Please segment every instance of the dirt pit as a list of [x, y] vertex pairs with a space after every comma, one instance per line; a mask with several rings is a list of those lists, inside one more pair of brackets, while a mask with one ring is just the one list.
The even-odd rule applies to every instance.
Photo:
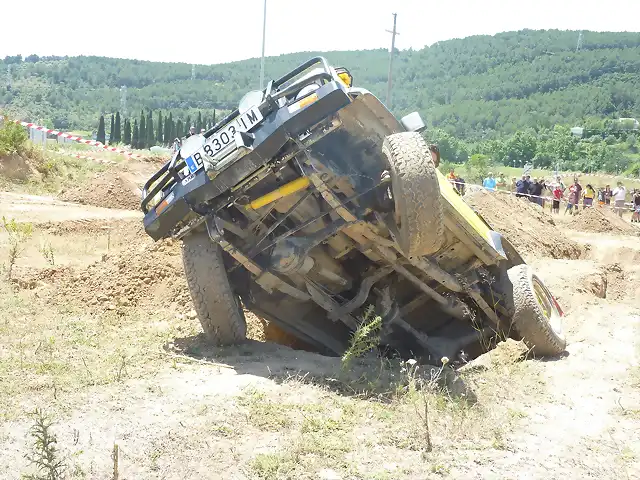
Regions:
[[638, 233], [634, 226], [622, 219], [609, 209], [597, 207], [580, 210], [574, 216], [570, 225], [572, 229], [585, 232], [608, 233], [623, 235], [634, 235]]
[[559, 259], [576, 259], [581, 257], [583, 251], [580, 245], [566, 237], [550, 215], [543, 211], [541, 207], [527, 200], [518, 198], [504, 193], [491, 193], [484, 191], [479, 191], [465, 196], [465, 201], [475, 209], [494, 229], [508, 238], [521, 255], [527, 259], [533, 259], [541, 256]]
[[114, 209], [140, 210], [141, 192], [138, 186], [123, 175], [115, 172], [108, 171], [97, 174], [89, 181], [85, 184], [62, 192], [59, 197], [64, 201]]

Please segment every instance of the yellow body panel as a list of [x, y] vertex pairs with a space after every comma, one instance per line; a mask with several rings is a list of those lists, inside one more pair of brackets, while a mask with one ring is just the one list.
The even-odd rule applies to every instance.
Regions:
[[457, 192], [452, 184], [436, 169], [442, 197], [457, 211], [468, 224], [474, 230], [485, 239], [486, 239], [489, 244], [493, 246], [493, 242], [490, 234], [491, 230], [485, 223], [462, 198]]

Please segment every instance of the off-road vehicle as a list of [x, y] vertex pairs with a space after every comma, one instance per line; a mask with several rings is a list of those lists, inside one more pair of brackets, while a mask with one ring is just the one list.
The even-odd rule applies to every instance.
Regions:
[[240, 100], [239, 107], [207, 132], [186, 138], [179, 150], [144, 186], [142, 206], [145, 230], [155, 241], [169, 236], [182, 240], [185, 271], [193, 302], [206, 336], [212, 343], [227, 344], [244, 341], [246, 330], [243, 306], [320, 352], [340, 356], [346, 349], [365, 308], [371, 305], [382, 318], [381, 347], [438, 364], [444, 356], [453, 361], [473, 358], [506, 336], [523, 339], [538, 355], [554, 355], [563, 351], [566, 343], [559, 323], [563, 312], [547, 288], [511, 245], [468, 206], [434, 164], [437, 159], [421, 135], [424, 124], [417, 112], [397, 120], [371, 92], [355, 86], [347, 69], [331, 67], [325, 58], [315, 57], [267, 86], [263, 91], [251, 91]]

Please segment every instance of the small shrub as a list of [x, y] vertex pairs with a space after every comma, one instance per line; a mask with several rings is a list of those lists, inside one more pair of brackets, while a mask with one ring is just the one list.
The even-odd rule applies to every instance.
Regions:
[[374, 306], [369, 306], [366, 310], [361, 323], [354, 333], [350, 342], [349, 348], [344, 353], [342, 359], [342, 367], [345, 371], [349, 367], [353, 359], [361, 357], [378, 346], [380, 341], [380, 333], [382, 326], [382, 318], [374, 314]]
[[33, 230], [31, 223], [17, 223], [14, 219], [8, 220], [3, 216], [2, 219], [2, 224], [9, 236], [9, 245], [7, 272], [8, 279], [11, 280], [12, 276], [13, 268], [17, 259], [24, 250], [24, 244], [27, 239], [31, 237]]
[[53, 246], [52, 248], [51, 243], [45, 240], [40, 242], [39, 250], [45, 259], [51, 266], [55, 266], [55, 260]]
[[24, 456], [37, 469], [38, 473], [23, 475], [23, 479], [28, 480], [57, 480], [62, 479], [66, 468], [65, 461], [59, 458], [59, 452], [56, 446], [57, 442], [57, 438], [51, 429], [53, 422], [41, 409], [36, 409], [33, 414], [35, 422], [29, 431], [33, 441], [31, 452]]
[[0, 128], [0, 156], [3, 156], [22, 152], [26, 145], [28, 137], [27, 133], [23, 127], [9, 121], [6, 121]]

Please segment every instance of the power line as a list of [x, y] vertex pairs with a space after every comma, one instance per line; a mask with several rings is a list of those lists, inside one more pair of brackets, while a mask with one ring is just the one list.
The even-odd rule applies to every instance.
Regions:
[[391, 109], [391, 99], [392, 77], [392, 67], [393, 59], [395, 51], [395, 37], [400, 34], [396, 30], [396, 24], [397, 14], [393, 12], [393, 30], [385, 30], [392, 34], [392, 38], [390, 54], [389, 61], [388, 80], [387, 91], [386, 104], [387, 108]]

